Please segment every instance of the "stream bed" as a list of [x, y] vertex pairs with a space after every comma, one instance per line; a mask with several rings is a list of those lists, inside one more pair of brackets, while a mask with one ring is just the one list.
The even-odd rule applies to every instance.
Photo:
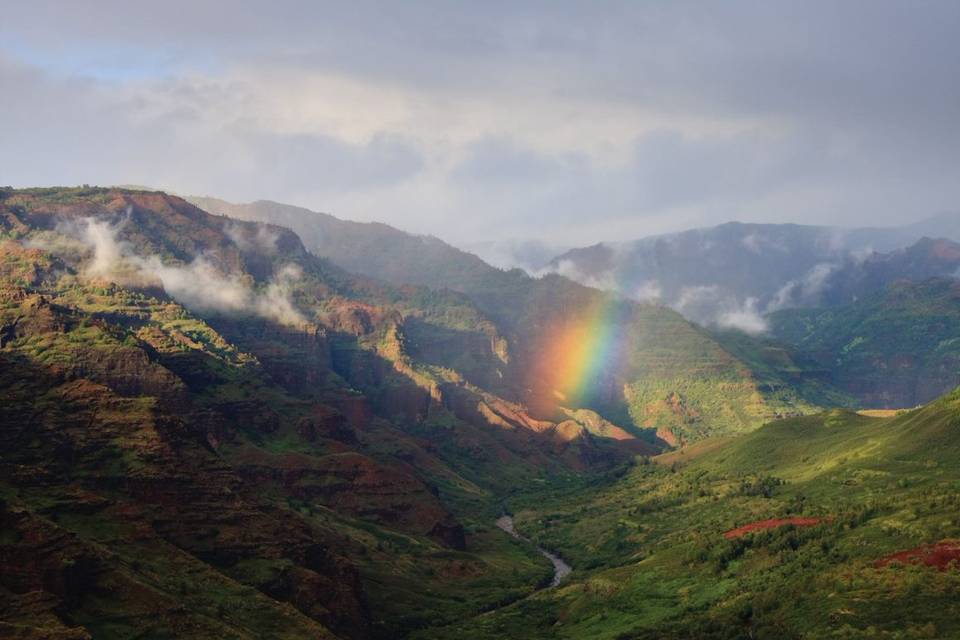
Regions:
[[[553, 565], [554, 571], [553, 577], [549, 586], [552, 587], [559, 585], [563, 578], [571, 573], [572, 567], [557, 555], [537, 546], [537, 551], [550, 560]], [[510, 535], [515, 538], [529, 542], [531, 542], [519, 534], [515, 529], [512, 516], [508, 515], [504, 515], [496, 520], [496, 526]]]

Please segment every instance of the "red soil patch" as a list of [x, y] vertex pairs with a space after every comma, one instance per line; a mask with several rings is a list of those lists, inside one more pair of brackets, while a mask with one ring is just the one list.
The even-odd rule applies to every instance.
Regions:
[[933, 544], [923, 545], [913, 549], [899, 552], [878, 560], [876, 566], [881, 567], [887, 566], [893, 563], [910, 564], [921, 564], [934, 567], [942, 571], [952, 568], [960, 568], [960, 540], [946, 540]]
[[793, 517], [782, 519], [772, 519], [756, 521], [728, 531], [724, 533], [724, 537], [728, 539], [733, 539], [738, 538], [755, 531], [771, 529], [787, 525], [802, 526], [812, 526], [820, 524], [823, 520], [818, 518], [814, 518]]

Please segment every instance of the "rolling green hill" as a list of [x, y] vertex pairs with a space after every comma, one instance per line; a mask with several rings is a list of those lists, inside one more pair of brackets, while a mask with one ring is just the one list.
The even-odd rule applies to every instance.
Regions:
[[424, 632], [420, 638], [944, 638], [960, 635], [957, 599], [960, 573], [947, 562], [960, 560], [958, 505], [960, 501], [960, 392], [955, 392], [925, 407], [891, 418], [872, 418], [841, 410], [776, 422], [748, 435], [704, 442], [638, 465], [599, 488], [567, 482], [535, 495], [519, 493], [510, 502], [519, 530], [566, 557], [576, 569], [570, 582], [488, 615], [436, 632]]

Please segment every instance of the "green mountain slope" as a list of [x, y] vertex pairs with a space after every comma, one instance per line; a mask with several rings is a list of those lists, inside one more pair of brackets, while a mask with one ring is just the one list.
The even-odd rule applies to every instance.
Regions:
[[731, 439], [707, 441], [638, 466], [603, 487], [561, 485], [511, 501], [519, 530], [564, 555], [576, 569], [568, 583], [486, 616], [417, 637], [500, 638], [947, 638], [959, 635], [957, 593], [960, 583], [959, 519], [960, 393], [955, 392], [923, 408], [892, 418], [873, 418], [842, 411], [776, 422], [750, 434]]
[[[652, 448], [586, 410], [565, 414], [556, 422], [530, 417], [525, 408], [471, 382], [510, 358], [491, 321], [459, 294], [393, 287], [349, 274], [309, 254], [290, 231], [218, 218], [164, 194], [102, 189], [47, 189], [6, 192], [0, 199], [0, 569], [0, 630], [28, 637], [127, 637], [134, 636], [391, 638], [428, 625], [444, 623], [525, 594], [549, 575], [549, 562], [492, 527], [500, 494], [510, 487], [611, 465]], [[457, 348], [464, 372], [411, 356], [434, 351]]]
[[960, 383], [960, 289], [955, 279], [932, 279], [921, 282], [900, 281], [847, 305], [829, 309], [787, 310], [772, 314], [769, 319], [772, 334], [814, 359], [826, 371], [832, 384], [857, 397], [865, 407], [909, 407], [929, 401]]
[[[297, 235], [282, 227], [215, 216], [165, 193], [96, 188], [5, 191], [0, 199], [0, 632], [28, 637], [330, 637], [364, 639], [412, 637], [719, 637], [797, 635], [802, 615], [823, 630], [862, 635], [894, 623], [858, 598], [906, 598], [919, 609], [908, 631], [928, 633], [923, 615], [936, 613], [934, 632], [952, 633], [950, 605], [935, 599], [954, 574], [910, 578], [903, 594], [883, 595], [898, 568], [873, 565], [886, 554], [957, 535], [952, 515], [955, 396], [890, 421], [842, 412], [762, 423], [848, 401], [811, 362], [771, 340], [704, 331], [669, 309], [626, 301], [557, 276], [536, 279], [483, 266], [458, 290], [389, 283], [352, 273], [306, 249]], [[506, 506], [522, 532], [570, 560], [574, 579], [554, 590], [536, 591], [551, 575], [548, 560], [493, 525]], [[723, 533], [756, 520], [785, 517], [821, 518], [824, 524], [728, 540]], [[689, 446], [664, 456], [652, 435]], [[779, 587], [791, 596], [772, 603], [764, 594]]]

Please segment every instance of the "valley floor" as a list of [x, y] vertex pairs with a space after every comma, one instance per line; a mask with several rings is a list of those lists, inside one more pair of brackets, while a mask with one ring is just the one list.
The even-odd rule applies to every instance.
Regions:
[[519, 530], [537, 544], [556, 550], [577, 569], [567, 581], [503, 608], [451, 626], [415, 633], [417, 640], [448, 638], [478, 639], [513, 638], [627, 639], [632, 638], [960, 638], [960, 573], [957, 562], [960, 534], [960, 396], [955, 394], [925, 408], [886, 419], [841, 411], [773, 423], [752, 434], [669, 454], [635, 466], [599, 484], [567, 478], [540, 490], [514, 494], [507, 500]]

